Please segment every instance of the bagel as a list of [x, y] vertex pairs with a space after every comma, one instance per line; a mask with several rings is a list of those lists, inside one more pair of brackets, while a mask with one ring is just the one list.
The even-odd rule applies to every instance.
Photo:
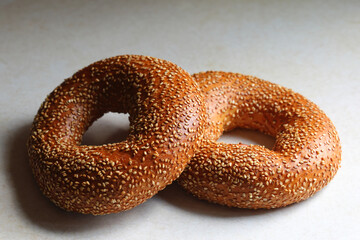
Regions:
[[[181, 173], [199, 145], [205, 122], [205, 109], [203, 97], [192, 77], [185, 71], [171, 62], [151, 57], [134, 55], [125, 55], [110, 58], [96, 62], [80, 70], [57, 87], [44, 101], [35, 117], [28, 142], [28, 149], [30, 164], [36, 180], [45, 196], [65, 210], [95, 215], [112, 213], [130, 209], [142, 203], [177, 178]], [[96, 146], [81, 145], [82, 136], [93, 122], [108, 112], [129, 113], [130, 130], [127, 139], [119, 143], [107, 144]]]
[[[205, 100], [208, 116], [208, 123], [205, 128], [205, 134], [200, 147], [186, 169], [179, 178], [178, 183], [185, 189], [199, 198], [223, 205], [234, 207], [255, 209], [260, 208], [274, 208], [281, 207], [307, 199], [326, 185], [335, 175], [340, 165], [341, 159], [341, 148], [338, 134], [333, 124], [327, 116], [314, 104], [301, 95], [281, 86], [250, 76], [233, 73], [211, 71], [199, 73], [193, 75], [205, 96]], [[275, 137], [275, 143], [272, 150], [257, 145], [231, 144], [216, 142], [224, 131], [229, 131], [235, 128], [243, 128], [256, 130]]]

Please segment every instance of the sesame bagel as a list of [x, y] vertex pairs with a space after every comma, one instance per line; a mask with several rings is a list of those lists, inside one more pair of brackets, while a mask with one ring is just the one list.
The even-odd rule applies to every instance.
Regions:
[[[180, 185], [197, 197], [216, 203], [234, 207], [255, 209], [260, 208], [274, 208], [281, 207], [307, 199], [326, 185], [335, 175], [340, 165], [341, 157], [341, 149], [338, 134], [330, 119], [314, 104], [301, 95], [281, 86], [253, 77], [239, 74], [222, 72], [204, 72], [193, 75], [205, 95], [205, 99], [208, 116], [208, 123], [205, 130], [204, 139], [201, 146], [188, 166], [178, 180]], [[272, 150], [257, 145], [231, 144], [216, 142], [223, 132], [235, 128], [244, 128], [257, 130], [274, 137], [276, 141]]]
[[[184, 169], [199, 144], [199, 138], [204, 133], [205, 111], [203, 96], [191, 76], [181, 68], [170, 62], [151, 57], [132, 55], [125, 55], [110, 58], [91, 64], [67, 79], [48, 96], [40, 108], [33, 123], [28, 144], [30, 164], [36, 180], [45, 196], [62, 208], [71, 211], [94, 214], [107, 214], [130, 209], [142, 203], [177, 178]], [[81, 145], [82, 136], [93, 122], [108, 112], [129, 113], [130, 129], [127, 139], [123, 142], [96, 146]]]

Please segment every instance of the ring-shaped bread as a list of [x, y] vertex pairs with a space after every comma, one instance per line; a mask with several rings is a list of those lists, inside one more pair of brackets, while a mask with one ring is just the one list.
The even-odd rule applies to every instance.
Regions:
[[[208, 123], [206, 127], [203, 143], [178, 181], [181, 186], [199, 198], [223, 205], [242, 208], [272, 208], [281, 207], [307, 199], [326, 185], [334, 176], [340, 166], [341, 156], [341, 149], [338, 134], [332, 122], [316, 105], [301, 95], [281, 86], [253, 77], [235, 73], [217, 72], [204, 72], [193, 75], [204, 94], [208, 116]], [[276, 141], [272, 150], [259, 145], [229, 144], [216, 141], [224, 131], [228, 131], [235, 128], [244, 128], [257, 130], [274, 137]]]
[[[83, 213], [104, 214], [130, 209], [145, 201], [178, 177], [184, 169], [197, 147], [204, 128], [205, 112], [203, 97], [191, 76], [181, 68], [170, 62], [150, 57], [134, 55], [125, 55], [110, 58], [91, 64], [67, 79], [48, 96], [40, 108], [34, 120], [28, 144], [30, 162], [35, 178], [44, 194], [57, 205], [64, 209]], [[127, 139], [123, 142], [96, 146], [81, 145], [82, 136], [91, 124], [107, 112], [129, 113], [130, 129]]]

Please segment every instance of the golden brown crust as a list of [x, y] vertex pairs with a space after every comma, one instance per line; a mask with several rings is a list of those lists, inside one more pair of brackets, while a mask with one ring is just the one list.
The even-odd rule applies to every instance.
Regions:
[[[234, 73], [216, 72], [205, 72], [193, 75], [205, 95], [205, 99], [208, 115], [208, 123], [202, 145], [178, 181], [180, 185], [199, 198], [225, 205], [242, 208], [271, 208], [282, 207], [306, 199], [325, 186], [335, 175], [340, 165], [341, 157], [341, 150], [339, 138], [334, 126], [328, 117], [313, 103], [291, 90], [254, 77]], [[257, 145], [233, 144], [217, 143], [216, 141], [224, 131], [230, 130], [236, 127], [255, 129], [275, 137], [276, 141], [273, 150]]]
[[[130, 209], [145, 201], [178, 177], [185, 167], [199, 144], [199, 138], [203, 132], [205, 117], [205, 111], [203, 97], [194, 81], [189, 74], [174, 64], [166, 61], [150, 57], [131, 55], [110, 58], [96, 62], [74, 74], [71, 78], [67, 79], [48, 96], [40, 108], [35, 118], [28, 143], [28, 149], [32, 170], [43, 193], [59, 206], [67, 210], [95, 214], [105, 214]], [[80, 145], [83, 134], [94, 121], [109, 111], [130, 114], [130, 132], [126, 141], [98, 146]]]

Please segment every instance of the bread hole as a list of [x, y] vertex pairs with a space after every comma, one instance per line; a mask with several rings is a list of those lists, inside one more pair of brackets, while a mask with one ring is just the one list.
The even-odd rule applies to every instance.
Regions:
[[216, 141], [225, 143], [236, 144], [241, 143], [249, 145], [250, 144], [263, 146], [269, 149], [273, 149], [273, 147], [275, 143], [275, 138], [271, 136], [267, 135], [255, 130], [244, 129], [240, 128], [236, 128], [236, 129], [226, 132], [223, 133], [221, 137]]
[[105, 114], [91, 125], [84, 135], [83, 134], [82, 145], [100, 145], [120, 142], [126, 140], [129, 133], [129, 114], [109, 112]]

